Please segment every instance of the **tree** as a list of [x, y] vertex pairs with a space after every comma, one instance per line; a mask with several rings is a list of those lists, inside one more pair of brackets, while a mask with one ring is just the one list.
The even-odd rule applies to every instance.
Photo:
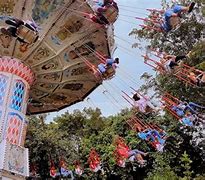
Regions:
[[184, 169], [183, 173], [184, 175], [183, 179], [185, 180], [189, 180], [192, 179], [192, 175], [193, 173], [191, 169], [191, 167], [192, 159], [191, 161], [187, 153], [186, 154], [186, 150], [180, 159], [181, 161], [181, 165]]

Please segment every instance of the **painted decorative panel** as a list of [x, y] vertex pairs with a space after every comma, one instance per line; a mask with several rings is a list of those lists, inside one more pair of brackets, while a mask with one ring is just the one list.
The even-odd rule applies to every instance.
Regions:
[[5, 134], [6, 140], [11, 143], [15, 144], [19, 144], [19, 142], [21, 134], [22, 125], [23, 119], [20, 115], [16, 113], [10, 112], [8, 115], [6, 126], [7, 128]]
[[33, 18], [36, 22], [41, 23], [46, 19], [48, 19], [48, 18], [51, 12], [52, 13], [58, 6], [62, 6], [64, 2], [64, 0], [36, 0], [35, 5], [32, 11], [33, 14], [32, 15]]
[[9, 48], [12, 40], [12, 37], [8, 35], [2, 34], [0, 34], [0, 43], [3, 47], [4, 48]]
[[6, 89], [8, 81], [8, 77], [3, 75], [0, 75], [0, 106], [4, 105], [3, 104], [6, 91]]
[[82, 56], [84, 56], [89, 55], [89, 54], [94, 52], [95, 48], [95, 44], [94, 46], [93, 42], [89, 41], [90, 42], [85, 43], [78, 47], [75, 47], [75, 49], [69, 52], [66, 52], [68, 57], [69, 57], [70, 60], [73, 60]]
[[[32, 94], [33, 97], [37, 98], [37, 99], [45, 96], [49, 94], [48, 93], [40, 90], [38, 89], [33, 89]], [[35, 102], [38, 101], [37, 102], [39, 101], [36, 100], [31, 100]], [[36, 103], [33, 104], [35, 105]], [[37, 103], [37, 104], [38, 104], [39, 103]], [[28, 103], [28, 105], [29, 105], [29, 104]]]
[[28, 149], [21, 147], [18, 146], [13, 144], [9, 144], [7, 143], [6, 147], [6, 151], [5, 160], [4, 169], [11, 172], [25, 176], [27, 176], [29, 175], [28, 162]]
[[20, 143], [21, 146], [24, 146], [25, 141], [26, 137], [27, 130], [28, 126], [28, 122], [29, 121], [25, 120], [22, 128], [22, 131]]
[[24, 96], [25, 90], [25, 86], [23, 82], [19, 80], [17, 80], [13, 89], [13, 93], [11, 102], [10, 106], [11, 108], [16, 110], [21, 111], [22, 107], [22, 104]]
[[8, 0], [10, 1], [1, 0], [0, 3], [0, 13], [3, 14], [12, 14], [14, 10], [15, 4], [16, 3], [15, 0]]
[[51, 73], [38, 75], [37, 76], [38, 81], [42, 82], [42, 81], [47, 83], [50, 82], [60, 82], [61, 81], [62, 73], [63, 72], [53, 72], [55, 73]]
[[36, 51], [32, 54], [27, 61], [30, 65], [34, 65], [39, 63], [40, 62], [45, 61], [43, 60], [48, 59], [55, 55], [55, 53], [48, 47], [46, 46], [48, 45], [42, 44], [41, 43], [41, 47], [40, 45], [37, 50], [34, 50]]
[[60, 45], [61, 45], [61, 42], [70, 37], [71, 35], [72, 37], [72, 34], [77, 32], [83, 27], [83, 23], [79, 20], [83, 19], [76, 16], [72, 16], [72, 14], [66, 22], [65, 20], [65, 22], [54, 35], [51, 35], [51, 39], [55, 44]]
[[35, 68], [34, 66], [34, 71], [38, 72], [37, 73], [37, 74], [54, 72], [62, 70], [63, 66], [61, 64], [61, 59], [60, 59], [57, 57], [53, 59], [50, 59], [50, 60], [38, 65]]
[[69, 84], [65, 84], [63, 87], [63, 89], [69, 90], [72, 91], [78, 91], [82, 89], [83, 88], [83, 84], [81, 83], [67, 83]]

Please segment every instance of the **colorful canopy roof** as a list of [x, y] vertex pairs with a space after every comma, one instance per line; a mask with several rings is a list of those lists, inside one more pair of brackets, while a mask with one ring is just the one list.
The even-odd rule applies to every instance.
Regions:
[[[9, 16], [25, 20], [34, 20], [39, 27], [40, 31], [40, 36], [37, 42], [34, 44], [24, 48], [20, 44], [15, 38], [0, 33], [0, 56], [11, 56], [19, 59], [31, 68], [35, 74], [36, 80], [34, 84], [31, 88], [30, 96], [31, 100], [28, 106], [27, 114], [34, 114], [59, 110], [82, 100], [98, 86], [101, 82], [101, 80], [95, 78], [83, 61], [88, 60], [93, 64], [96, 65], [100, 63], [100, 61], [95, 54], [95, 51], [99, 52], [104, 55], [109, 56], [113, 49], [114, 43], [112, 33], [112, 27], [108, 27], [109, 31], [97, 24], [92, 22], [86, 17], [85, 13], [93, 13], [93, 11], [86, 1], [82, 0], [0, 0], [0, 26], [9, 26], [4, 22]], [[118, 14], [115, 13], [115, 20]], [[114, 21], [113, 14], [112, 15], [112, 21]]]

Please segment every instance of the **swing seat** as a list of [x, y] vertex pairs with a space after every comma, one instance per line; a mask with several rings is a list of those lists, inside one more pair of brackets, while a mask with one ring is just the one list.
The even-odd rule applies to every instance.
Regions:
[[118, 14], [118, 9], [115, 7], [111, 5], [107, 8], [107, 9], [103, 14], [106, 19], [108, 20], [110, 24], [114, 23], [116, 21]]
[[176, 29], [177, 27], [181, 22], [180, 17], [171, 17], [169, 21], [170, 25], [171, 25], [172, 29]]
[[25, 41], [26, 43], [31, 44], [35, 43], [37, 41], [38, 37], [38, 33], [34, 31], [23, 25], [21, 25], [17, 30], [17, 31], [16, 35], [21, 39]]
[[114, 67], [108, 67], [106, 70], [106, 72], [102, 74], [103, 79], [112, 79], [114, 76], [116, 72], [113, 68]]
[[124, 168], [126, 163], [126, 159], [117, 159], [116, 162], [119, 167], [123, 167]]
[[149, 114], [155, 111], [151, 108], [151, 107], [147, 105], [145, 109], [145, 114]]

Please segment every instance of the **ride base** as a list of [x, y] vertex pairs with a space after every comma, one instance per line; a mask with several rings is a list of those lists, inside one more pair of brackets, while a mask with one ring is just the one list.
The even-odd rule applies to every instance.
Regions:
[[23, 147], [25, 141], [26, 133], [28, 122], [25, 115], [29, 96], [28, 93], [31, 85], [34, 79], [34, 76], [31, 70], [20, 61], [20, 60], [8, 57], [1, 57], [0, 60], [0, 178], [3, 180], [11, 180], [25, 179], [25, 177], [29, 176], [29, 170], [28, 149]]

